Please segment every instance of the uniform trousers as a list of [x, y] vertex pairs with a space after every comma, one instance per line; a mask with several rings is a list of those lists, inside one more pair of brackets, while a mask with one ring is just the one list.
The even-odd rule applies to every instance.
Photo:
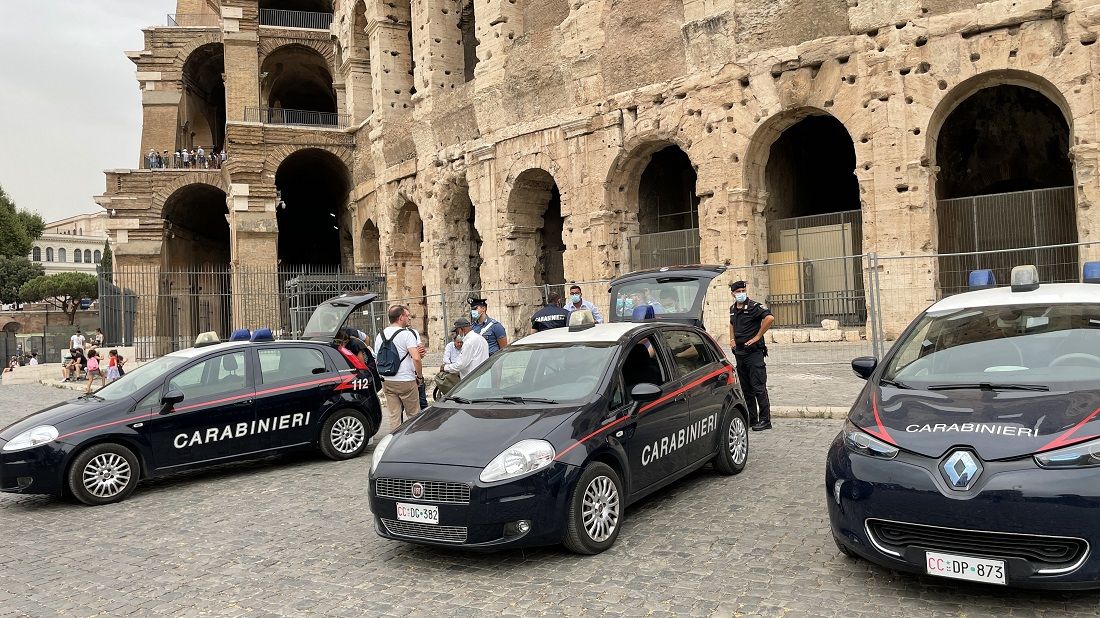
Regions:
[[770, 403], [767, 388], [767, 373], [764, 354], [761, 349], [751, 351], [735, 351], [738, 377], [748, 408], [750, 424], [762, 423], [770, 423]]

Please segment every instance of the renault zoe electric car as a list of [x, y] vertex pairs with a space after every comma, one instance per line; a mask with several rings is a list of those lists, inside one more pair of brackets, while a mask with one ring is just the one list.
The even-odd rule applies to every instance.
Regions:
[[[827, 457], [825, 486], [832, 531], [841, 552], [899, 570], [994, 584], [1056, 588], [1100, 586], [1100, 348], [1100, 265], [1088, 264], [1084, 283], [1039, 285], [1036, 267], [1018, 267], [1012, 271], [1012, 286], [977, 290], [942, 299], [917, 317], [880, 362], [872, 358], [856, 359], [852, 368], [868, 380], [843, 429], [832, 444]], [[989, 285], [991, 272], [972, 273], [972, 282]]]

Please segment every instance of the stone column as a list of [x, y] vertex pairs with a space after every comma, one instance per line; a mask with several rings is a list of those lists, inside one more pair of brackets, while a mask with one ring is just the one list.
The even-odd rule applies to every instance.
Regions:
[[[139, 158], [139, 168], [146, 168], [145, 156], [151, 149], [159, 153], [165, 151], [173, 152], [176, 148], [176, 143], [179, 108], [181, 97], [178, 85], [172, 82], [151, 80], [144, 82], [145, 88], [142, 93], [143, 125]], [[138, 72], [139, 79], [150, 75]]]
[[447, 91], [465, 82], [464, 73], [464, 59], [461, 32], [458, 27], [460, 15], [461, 0], [413, 0], [412, 8], [413, 38], [413, 50], [416, 61], [415, 85], [419, 96], [426, 96], [431, 92]]
[[278, 229], [275, 211], [274, 187], [235, 183], [230, 185], [228, 221], [231, 237], [232, 273], [231, 281], [232, 307], [232, 323], [234, 328], [252, 328], [269, 327], [276, 331], [284, 327], [294, 327], [287, 316], [281, 316], [281, 296], [284, 292], [280, 287], [281, 282], [278, 276]]
[[475, 69], [475, 76], [479, 88], [498, 83], [504, 79], [504, 69], [507, 55], [506, 51], [511, 45], [513, 40], [524, 33], [523, 15], [522, 8], [513, 0], [481, 0], [475, 3], [475, 32], [479, 42], [477, 54], [479, 61]]
[[413, 54], [409, 39], [412, 15], [396, 11], [392, 16], [371, 16], [367, 29], [371, 59], [369, 64], [372, 75], [373, 102], [381, 116], [390, 116], [403, 112], [411, 107], [411, 92], [413, 84]]
[[343, 84], [345, 101], [343, 109], [352, 116], [352, 125], [358, 125], [371, 116], [374, 106], [374, 94], [372, 84], [371, 63], [369, 58], [350, 58], [343, 63], [341, 70], [344, 80]]
[[257, 0], [222, 0], [222, 20], [225, 60], [226, 68], [233, 67], [225, 75], [227, 121], [231, 122], [244, 120], [246, 107], [262, 106], [259, 96], [258, 23], [258, 9]]

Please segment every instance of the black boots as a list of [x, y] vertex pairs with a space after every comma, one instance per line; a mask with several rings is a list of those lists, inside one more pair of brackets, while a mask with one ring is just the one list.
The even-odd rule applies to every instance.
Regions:
[[756, 423], [751, 426], [751, 431], [757, 431], [770, 430], [772, 427], [772, 425], [769, 418], [769, 420], [763, 420]]

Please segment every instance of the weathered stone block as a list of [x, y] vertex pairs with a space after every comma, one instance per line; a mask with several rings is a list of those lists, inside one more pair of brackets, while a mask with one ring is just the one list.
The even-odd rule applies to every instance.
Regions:
[[801, 329], [793, 329], [789, 331], [791, 335], [791, 343], [806, 343], [810, 341], [809, 331]]
[[794, 331], [787, 329], [775, 329], [777, 330], [772, 330], [768, 333], [771, 337], [773, 342], [777, 344], [790, 344], [794, 342]]
[[843, 340], [847, 342], [857, 342], [862, 340], [861, 333], [857, 330], [844, 330], [843, 333]]
[[809, 331], [809, 338], [811, 342], [837, 342], [842, 340], [843, 334], [840, 330], [824, 330], [814, 329]]
[[825, 330], [838, 330], [840, 326], [840, 322], [837, 320], [830, 319], [826, 319], [821, 321], [821, 328]]

